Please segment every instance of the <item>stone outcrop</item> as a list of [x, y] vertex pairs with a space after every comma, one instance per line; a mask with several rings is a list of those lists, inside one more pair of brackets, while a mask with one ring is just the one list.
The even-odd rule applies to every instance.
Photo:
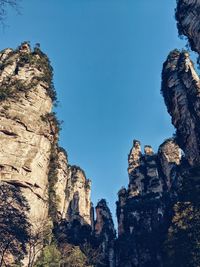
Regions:
[[[30, 225], [30, 234], [35, 233], [45, 225], [49, 225], [49, 221], [57, 222], [64, 220], [71, 222], [75, 220], [79, 220], [83, 224], [91, 225], [91, 211], [90, 190], [91, 184], [90, 180], [86, 179], [84, 172], [78, 166], [70, 166], [68, 163], [66, 152], [58, 146], [59, 123], [51, 109], [56, 98], [52, 83], [52, 70], [48, 58], [36, 47], [33, 52], [27, 43], [23, 43], [17, 50], [7, 49], [3, 50], [0, 54], [0, 102], [1, 100], [0, 112], [0, 185], [8, 184], [18, 188], [30, 209], [27, 208], [27, 225]], [[24, 258], [24, 266], [28, 266], [28, 257]], [[8, 256], [8, 264], [16, 259]]]
[[134, 140], [133, 143], [133, 147], [128, 157], [128, 161], [129, 165], [128, 169], [129, 177], [129, 188], [128, 193], [129, 197], [130, 197], [142, 196], [149, 193], [158, 193], [158, 194], [163, 191], [163, 187], [161, 179], [159, 177], [157, 163], [157, 155], [155, 155], [151, 146], [145, 146], [144, 151], [144, 155], [142, 155], [140, 145], [139, 147], [139, 142]]
[[[150, 146], [145, 146], [143, 155], [142, 153], [139, 141], [133, 141], [133, 146], [128, 157], [128, 166], [129, 182], [128, 189], [122, 188], [118, 194], [117, 210], [118, 224], [118, 231], [119, 237], [117, 243], [117, 266], [163, 266], [162, 249], [164, 238], [164, 233], [166, 234], [170, 225], [172, 217], [172, 208], [178, 199], [183, 180], [191, 176], [190, 170], [200, 166], [200, 157], [199, 100], [199, 78], [194, 68], [194, 63], [190, 60], [188, 52], [184, 51], [173, 50], [169, 55], [163, 66], [162, 79], [162, 92], [168, 111], [172, 118], [172, 122], [176, 129], [176, 135], [174, 139], [168, 139], [159, 147], [158, 152], [155, 154]], [[126, 241], [129, 245], [124, 249]]]
[[181, 162], [181, 158], [182, 156], [180, 147], [175, 143], [173, 139], [169, 139], [164, 142], [164, 143], [160, 145], [158, 152], [158, 158], [160, 165], [160, 171], [163, 178], [163, 187], [168, 191], [172, 190], [172, 186], [175, 187], [177, 171], [177, 169]]
[[199, 13], [200, 7], [200, 1], [198, 0], [178, 0], [177, 2], [176, 17], [178, 30], [180, 35], [184, 35], [187, 36], [190, 45], [192, 49], [193, 50], [199, 53], [200, 53], [200, 42], [199, 38], [200, 26], [199, 22], [200, 20], [200, 11]]
[[58, 157], [57, 162], [57, 181], [55, 185], [55, 192], [58, 200], [57, 209], [59, 219], [64, 219], [68, 221], [73, 221], [74, 219], [78, 219], [85, 223], [91, 225], [91, 210], [92, 204], [90, 199], [91, 189], [91, 180], [87, 179], [84, 172], [80, 167], [76, 166], [72, 166], [68, 164], [67, 156], [65, 151], [58, 149], [57, 153]]
[[[199, 77], [196, 71], [187, 51], [174, 49], [167, 58], [163, 66], [161, 91], [173, 124], [176, 129], [176, 134], [162, 143], [155, 154], [150, 145], [146, 145], [143, 153], [139, 141], [135, 140], [128, 156], [128, 170], [129, 182], [127, 188], [123, 187], [118, 193], [117, 209], [118, 237], [116, 237], [112, 216], [105, 200], [100, 200], [96, 207], [96, 218], [90, 198], [91, 188], [91, 182], [80, 167], [69, 165], [66, 152], [58, 146], [59, 123], [51, 109], [56, 98], [52, 82], [52, 69], [49, 61], [45, 54], [37, 47], [32, 51], [28, 43], [23, 43], [17, 50], [7, 49], [0, 52], [0, 199], [0, 214], [3, 214], [0, 221], [0, 225], [9, 221], [8, 227], [14, 227], [8, 239], [20, 251], [20, 257], [25, 256], [22, 266], [30, 266], [30, 256], [35, 249], [30, 242], [32, 235], [45, 224], [50, 225], [59, 247], [64, 251], [68, 244], [74, 245], [91, 252], [94, 258], [92, 264], [98, 267], [165, 267], [163, 248], [167, 234], [171, 230], [173, 225], [174, 207], [179, 205], [183, 199], [188, 204], [194, 198], [187, 198], [192, 192], [186, 192], [182, 188], [195, 188], [195, 197], [199, 195], [200, 155], [200, 85]], [[177, 0], [176, 18], [179, 34], [187, 36], [190, 46], [195, 52], [200, 53], [200, 0]], [[0, 266], [4, 260], [8, 267], [16, 263], [18, 251], [12, 249], [4, 251], [8, 244], [4, 228], [0, 227]], [[23, 229], [24, 240], [18, 234]], [[183, 198], [183, 192], [188, 196]], [[32, 263], [36, 259], [32, 257]], [[189, 186], [184, 187], [188, 182]]]
[[[0, 181], [15, 185], [21, 187], [23, 194], [30, 205], [30, 211], [29, 213], [30, 221], [37, 223], [39, 221], [47, 220], [48, 214], [48, 207], [47, 203], [48, 197], [48, 167], [50, 155], [51, 145], [54, 139], [55, 130], [50, 121], [42, 119], [50, 113], [52, 108], [52, 100], [47, 91], [49, 87], [48, 83], [42, 80], [44, 73], [43, 66], [38, 63], [43, 59], [38, 55], [33, 55], [28, 45], [25, 45], [16, 51], [9, 49], [4, 50], [0, 54], [1, 61], [0, 80], [0, 96], [1, 100], [0, 113], [0, 141], [1, 145], [0, 152]], [[29, 62], [29, 57], [38, 62], [36, 65]], [[36, 77], [42, 79], [36, 82]]]
[[90, 198], [91, 188], [91, 181], [87, 179], [83, 170], [76, 166], [70, 166], [69, 169], [69, 176], [67, 181], [66, 192], [66, 200], [65, 204], [66, 214], [66, 219], [72, 221], [70, 220], [74, 220], [78, 215], [83, 221], [83, 222], [88, 224], [91, 225], [91, 202]]
[[133, 140], [133, 146], [131, 150], [130, 151], [128, 158], [128, 173], [130, 173], [140, 165], [141, 152], [141, 148], [140, 143], [138, 140]]
[[[128, 158], [128, 166], [129, 182], [128, 189], [122, 188], [118, 194], [117, 210], [118, 226], [118, 239], [116, 245], [116, 266], [133, 267], [151, 267], [172, 266], [165, 263], [164, 246], [165, 238], [171, 226], [174, 222], [173, 218], [173, 206], [180, 201], [189, 199], [193, 192], [186, 192], [181, 190], [188, 184], [192, 183], [194, 191], [198, 189], [200, 158], [200, 130], [199, 126], [200, 118], [200, 103], [199, 99], [200, 93], [200, 86], [199, 77], [189, 56], [188, 52], [184, 50], [180, 51], [175, 48], [169, 55], [163, 66], [162, 77], [162, 85], [161, 89], [167, 109], [172, 119], [172, 123], [176, 129], [175, 138], [166, 140], [159, 148], [157, 153], [155, 154], [150, 146], [146, 146], [142, 155], [141, 151], [140, 142], [134, 140], [133, 145]], [[177, 0], [176, 18], [179, 34], [187, 36], [191, 47], [194, 51], [200, 53], [200, 14], [200, 0]], [[183, 191], [186, 195], [183, 198]], [[188, 187], [189, 191], [192, 187]]]
[[[31, 208], [28, 212], [27, 219], [31, 227], [30, 233], [34, 233], [43, 225], [48, 223], [48, 177], [49, 163], [52, 145], [57, 138], [56, 128], [53, 122], [48, 115], [51, 112], [53, 100], [50, 93], [52, 89], [50, 82], [46, 80], [48, 73], [51, 80], [51, 75], [48, 71], [49, 61], [42, 53], [32, 52], [28, 44], [25, 43], [17, 50], [6, 49], [0, 53], [0, 101], [1, 99], [0, 113], [0, 183], [6, 183], [19, 188], [27, 204]], [[28, 265], [26, 257], [23, 264]]]
[[115, 267], [115, 260], [114, 245], [116, 236], [116, 232], [114, 226], [111, 213], [107, 205], [106, 201], [103, 199], [98, 202], [98, 203], [96, 207], [96, 211], [95, 232], [95, 237], [97, 240], [98, 245], [100, 249], [100, 253], [103, 255], [101, 261], [103, 262], [102, 266], [113, 267]]
[[180, 149], [173, 139], [168, 139], [159, 148], [158, 153], [154, 154], [153, 149], [149, 145], [144, 147], [144, 154], [142, 154], [140, 146], [138, 146], [139, 142], [133, 141], [133, 146], [128, 157], [128, 164], [129, 182], [128, 189], [123, 188], [119, 191], [117, 205], [118, 231], [119, 236], [116, 245], [117, 266], [162, 266], [162, 244], [164, 236], [161, 233], [167, 230], [170, 221], [169, 210], [173, 202], [173, 194], [169, 191], [174, 189], [177, 183], [175, 175], [176, 171], [181, 159]]
[[69, 206], [69, 201], [67, 198], [67, 192], [66, 194], [68, 180], [70, 177], [69, 169], [68, 164], [68, 158], [65, 152], [61, 150], [59, 151], [58, 149], [57, 154], [57, 181], [55, 185], [55, 191], [58, 201], [57, 205], [57, 209], [59, 220], [61, 219], [65, 219], [66, 217], [67, 210], [66, 207], [67, 203]]
[[162, 91], [168, 111], [172, 118], [172, 122], [177, 130], [176, 135], [178, 144], [183, 150], [190, 166], [194, 166], [200, 163], [200, 139], [199, 132], [200, 134], [199, 123], [200, 115], [199, 110], [200, 102], [199, 97], [200, 91], [200, 87], [199, 78], [197, 74], [194, 69], [193, 63], [189, 58], [189, 54], [186, 52], [180, 52], [177, 50], [173, 50], [169, 55], [166, 61], [163, 66], [162, 81]]

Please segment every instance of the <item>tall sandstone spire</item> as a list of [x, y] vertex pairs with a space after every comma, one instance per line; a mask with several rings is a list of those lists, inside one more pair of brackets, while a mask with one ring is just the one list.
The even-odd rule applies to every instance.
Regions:
[[[192, 180], [193, 189], [197, 188], [196, 183], [193, 177], [199, 177], [197, 171], [200, 166], [200, 102], [199, 98], [200, 94], [200, 86], [199, 77], [196, 71], [187, 51], [180, 51], [176, 49], [169, 54], [163, 66], [162, 77], [162, 85], [161, 89], [167, 109], [172, 119], [172, 123], [176, 129], [176, 133], [175, 138], [166, 140], [158, 149], [158, 153], [154, 154], [151, 148], [147, 145], [144, 149], [145, 153], [141, 154], [140, 142], [134, 141], [128, 160], [128, 166], [129, 182], [128, 189], [122, 188], [119, 192], [119, 199], [117, 203], [118, 231], [119, 237], [117, 241], [117, 248], [116, 252], [117, 262], [117, 266], [129, 267], [130, 266], [147, 267], [175, 266], [170, 253], [170, 259], [166, 257], [166, 242], [167, 234], [172, 233], [175, 221], [178, 217], [173, 218], [173, 205], [176, 211], [180, 204], [182, 199], [190, 201], [193, 192], [187, 192], [187, 195], [183, 195], [183, 190], [188, 182]], [[200, 0], [177, 0], [176, 18], [179, 34], [187, 36], [190, 46], [195, 52], [200, 53], [200, 36], [199, 32], [200, 26], [200, 17], [199, 12], [200, 4]], [[182, 259], [177, 259], [178, 253], [174, 260], [180, 263]], [[172, 247], [172, 253], [178, 249]], [[176, 246], [181, 246], [181, 244], [176, 243]], [[185, 254], [189, 253], [185, 250]]]
[[[17, 50], [7, 49], [0, 52], [0, 205], [0, 265], [4, 264], [11, 266], [19, 260], [23, 259], [23, 267], [27, 266], [36, 259], [32, 255], [35, 248], [33, 241], [37, 234], [37, 230], [47, 226], [51, 228], [58, 243], [58, 247], [63, 247], [66, 242], [81, 247], [84, 251], [84, 245], [89, 243], [93, 252], [99, 251], [97, 267], [163, 267], [179, 266], [181, 261], [179, 251], [183, 252], [182, 257], [189, 252], [189, 260], [191, 259], [190, 246], [184, 252], [178, 238], [179, 228], [184, 235], [182, 227], [184, 220], [200, 218], [199, 203], [194, 203], [199, 196], [200, 140], [200, 88], [199, 77], [187, 51], [172, 50], [163, 65], [161, 91], [173, 124], [176, 129], [175, 136], [164, 141], [155, 153], [150, 145], [146, 145], [143, 152], [139, 141], [135, 140], [128, 156], [128, 172], [129, 182], [127, 188], [122, 187], [118, 193], [117, 209], [118, 235], [116, 239], [114, 225], [110, 211], [104, 199], [99, 202], [96, 207], [96, 219], [90, 198], [91, 184], [84, 172], [80, 167], [69, 165], [66, 152], [58, 146], [59, 124], [52, 110], [53, 103], [56, 99], [52, 81], [52, 69], [49, 61], [45, 54], [37, 47], [32, 51], [28, 43], [23, 43]], [[200, 0], [177, 0], [176, 16], [179, 33], [187, 37], [192, 50], [200, 54]], [[195, 234], [194, 238], [189, 231], [188, 240], [193, 239], [196, 252], [199, 248], [199, 243], [195, 241], [199, 223], [192, 225]], [[197, 267], [197, 262], [183, 266]], [[167, 243], [170, 257], [165, 256]], [[194, 261], [198, 262], [200, 256], [195, 254]], [[172, 239], [175, 232], [175, 241]]]
[[[23, 262], [27, 267], [31, 260], [29, 251], [31, 240], [38, 231], [46, 231], [47, 226], [51, 227], [51, 221], [58, 223], [63, 219], [70, 221], [78, 218], [82, 224], [91, 224], [90, 216], [91, 212], [90, 189], [91, 183], [86, 177], [83, 171], [78, 167], [69, 165], [66, 152], [58, 146], [59, 123], [52, 111], [53, 102], [56, 101], [56, 97], [52, 81], [52, 69], [49, 61], [46, 55], [37, 47], [32, 51], [28, 43], [23, 43], [17, 50], [7, 49], [3, 50], [0, 54], [0, 99], [1, 103], [0, 108], [0, 188], [10, 187], [18, 190], [27, 206], [26, 215], [26, 225], [29, 238], [18, 242], [15, 233], [9, 237], [20, 244], [25, 242], [27, 252]], [[17, 259], [17, 255], [12, 254], [12, 249], [8, 249], [5, 254], [3, 260], [7, 264], [13, 264]], [[18, 207], [16, 213], [22, 209], [22, 205], [18, 203], [16, 199], [12, 199], [12, 208]], [[6, 240], [1, 240], [0, 249], [2, 253], [8, 245]], [[16, 225], [16, 232], [19, 230]]]

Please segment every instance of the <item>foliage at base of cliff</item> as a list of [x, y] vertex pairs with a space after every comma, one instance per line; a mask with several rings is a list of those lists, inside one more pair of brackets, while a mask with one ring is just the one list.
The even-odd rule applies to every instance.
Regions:
[[196, 267], [200, 266], [200, 168], [195, 168], [190, 171], [183, 179], [182, 189], [180, 195], [179, 200], [174, 206], [174, 215], [172, 219], [172, 223], [168, 231], [167, 237], [164, 246], [164, 250], [165, 258], [164, 262], [166, 267], [173, 267], [177, 266], [184, 267]]
[[30, 238], [29, 231], [30, 233], [30, 224], [27, 218], [27, 212], [29, 211], [29, 207], [27, 201], [23, 196], [19, 188], [13, 185], [8, 184], [1, 181], [0, 186], [0, 267], [7, 264], [7, 260], [12, 254], [12, 258], [8, 260], [16, 263], [20, 263], [24, 256], [27, 252], [26, 244]]
[[82, 251], [79, 246], [74, 246], [69, 244], [64, 246], [60, 251], [54, 242], [53, 244], [46, 246], [42, 252], [41, 256], [38, 259], [34, 266], [35, 267], [86, 267], [94, 267], [94, 265], [92, 265], [88, 264], [88, 260], [87, 257]]

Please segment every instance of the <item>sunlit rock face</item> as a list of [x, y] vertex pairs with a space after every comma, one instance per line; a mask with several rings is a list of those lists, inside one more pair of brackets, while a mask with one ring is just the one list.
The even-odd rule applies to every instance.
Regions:
[[[117, 208], [118, 230], [118, 239], [116, 242], [116, 265], [122, 267], [136, 266], [141, 267], [152, 266], [162, 266], [162, 243], [164, 239], [163, 233], [167, 231], [170, 221], [170, 211], [174, 196], [170, 190], [174, 193], [174, 189], [177, 185], [177, 169], [180, 163], [181, 159], [180, 149], [173, 139], [168, 139], [159, 148], [158, 153], [154, 154], [153, 149], [149, 145], [144, 147], [144, 154], [142, 154], [140, 147], [135, 150], [135, 140], [128, 159], [129, 167], [129, 182], [128, 189], [122, 188], [118, 194]], [[136, 162], [129, 161], [134, 158]], [[130, 163], [132, 167], [130, 172]]]
[[[175, 137], [168, 139], [160, 145], [156, 154], [150, 145], [146, 145], [143, 152], [139, 141], [135, 140], [128, 156], [128, 172], [129, 182], [127, 188], [123, 187], [118, 193], [117, 210], [118, 232], [117, 239], [111, 214], [104, 198], [96, 205], [96, 219], [90, 198], [91, 184], [84, 172], [80, 167], [69, 165], [66, 152], [58, 146], [58, 127], [55, 116], [51, 111], [55, 96], [52, 87], [52, 71], [47, 57], [37, 47], [33, 52], [28, 44], [24, 43], [16, 50], [6, 49], [0, 53], [0, 186], [8, 191], [11, 196], [20, 195], [25, 203], [20, 207], [20, 202], [10, 201], [17, 209], [19, 215], [28, 221], [28, 229], [34, 232], [47, 222], [52, 221], [54, 225], [53, 232], [59, 247], [66, 244], [82, 245], [86, 242], [100, 253], [99, 267], [163, 267], [163, 259], [162, 250], [166, 234], [172, 221], [173, 206], [179, 199], [179, 192], [183, 179], [188, 178], [190, 174], [194, 176], [194, 170], [197, 169], [197, 178], [199, 177], [200, 153], [200, 85], [199, 78], [187, 51], [172, 50], [163, 66], [161, 89], [167, 109], [172, 119], [172, 123], [176, 129]], [[177, 23], [180, 34], [187, 36], [192, 49], [200, 54], [200, 0], [178, 0], [176, 14]], [[15, 263], [15, 255], [7, 253], [5, 259], [8, 267]], [[28, 256], [23, 261], [24, 267], [28, 266]], [[27, 238], [23, 248], [27, 248], [28, 242]], [[5, 204], [8, 201], [3, 192]]]
[[137, 140], [133, 140], [133, 147], [132, 147], [128, 156], [128, 173], [130, 173], [140, 165], [141, 151], [141, 146], [139, 141]]
[[66, 192], [66, 200], [65, 205], [66, 215], [66, 219], [71, 221], [75, 219], [77, 216], [80, 217], [83, 222], [88, 224], [91, 225], [91, 202], [90, 198], [91, 190], [91, 181], [87, 179], [83, 170], [76, 166], [70, 166], [69, 169], [69, 176], [67, 181]]
[[198, 0], [178, 0], [177, 3], [176, 15], [177, 25], [179, 32], [180, 35], [184, 35], [188, 37], [189, 42], [192, 49], [193, 50], [199, 53], [200, 53], [200, 40], [199, 36], [200, 30], [200, 23], [199, 25], [200, 17], [200, 1]]
[[61, 152], [58, 147], [57, 153], [58, 157], [57, 162], [57, 181], [55, 185], [55, 189], [56, 195], [58, 199], [57, 210], [59, 219], [65, 219], [69, 221], [73, 221], [75, 219], [79, 219], [84, 223], [91, 224], [91, 201], [90, 197], [91, 193], [91, 180], [87, 179], [85, 173], [80, 167], [76, 166], [72, 166], [68, 164], [67, 156], [65, 151], [61, 150]]
[[[3, 50], [0, 54], [0, 98], [1, 102], [0, 109], [0, 183], [6, 183], [14, 186], [19, 189], [23, 197], [30, 209], [27, 213], [27, 220], [31, 227], [30, 230], [32, 234], [45, 224], [44, 223], [48, 224], [48, 181], [49, 165], [52, 145], [57, 138], [56, 129], [54, 123], [48, 115], [51, 113], [53, 99], [51, 94], [52, 90], [50, 83], [51, 79], [49, 69], [49, 62], [45, 55], [39, 51], [32, 52], [28, 44], [25, 43], [16, 50], [8, 49]], [[24, 266], [27, 266], [28, 258], [24, 258]], [[46, 79], [49, 74], [49, 80]]]
[[[1, 144], [0, 163], [0, 180], [21, 186], [28, 196], [36, 196], [37, 201], [46, 201], [48, 197], [47, 193], [48, 181], [49, 161], [52, 144], [55, 144], [57, 157], [57, 174], [58, 180], [55, 186], [56, 193], [61, 199], [58, 204], [58, 211], [63, 219], [66, 215], [69, 204], [73, 199], [74, 195], [77, 195], [80, 201], [78, 208], [80, 215], [84, 218], [87, 223], [90, 223], [90, 192], [91, 182], [85, 176], [84, 171], [78, 167], [68, 165], [66, 154], [62, 150], [60, 151], [57, 145], [57, 134], [54, 123], [51, 119], [50, 113], [52, 109], [52, 100], [48, 91], [50, 86], [47, 81], [43, 80], [43, 76], [48, 74], [46, 68], [51, 66], [45, 65], [43, 56], [31, 51], [29, 45], [25, 43], [17, 50], [6, 49], [0, 53], [1, 64], [0, 77], [0, 83], [1, 89], [0, 96], [1, 100], [0, 115], [0, 140]], [[34, 201], [35, 216], [39, 216], [43, 209], [38, 207]]]
[[57, 209], [59, 220], [61, 219], [65, 219], [66, 217], [67, 210], [67, 205], [69, 205], [69, 201], [67, 197], [67, 193], [66, 193], [68, 181], [70, 177], [70, 171], [69, 171], [67, 155], [62, 151], [57, 151], [58, 158], [57, 171], [57, 182], [55, 186], [55, 190], [58, 201], [59, 200], [57, 205]]
[[57, 177], [57, 181], [55, 187], [56, 194], [58, 199], [59, 199], [57, 207], [58, 215], [59, 219], [64, 219], [68, 221], [72, 221], [77, 219], [84, 223], [91, 225], [91, 201], [90, 197], [91, 193], [91, 180], [87, 179], [84, 172], [80, 167], [76, 166], [69, 166], [66, 154], [63, 151], [59, 151], [58, 154]]
[[[48, 213], [48, 168], [51, 149], [51, 145], [54, 140], [55, 133], [50, 121], [42, 119], [51, 112], [52, 106], [52, 100], [47, 91], [49, 87], [48, 83], [42, 80], [45, 71], [42, 66], [38, 66], [43, 57], [32, 53], [28, 45], [25, 45], [18, 50], [14, 51], [8, 48], [0, 53], [0, 65], [1, 63], [0, 78], [1, 102], [0, 111], [0, 180], [20, 187], [30, 206], [29, 216], [32, 223], [36, 224], [40, 221], [46, 220]], [[36, 60], [39, 64], [31, 63], [29, 60]], [[38, 77], [41, 81], [36, 81]]]
[[[30, 226], [30, 234], [35, 233], [45, 225], [51, 224], [50, 221], [59, 222], [63, 220], [70, 222], [77, 220], [82, 224], [91, 225], [91, 203], [90, 199], [91, 183], [85, 176], [84, 171], [78, 167], [69, 165], [68, 162], [66, 152], [58, 146], [59, 124], [54, 113], [51, 113], [53, 104], [55, 100], [55, 93], [52, 86], [52, 71], [49, 60], [46, 55], [42, 53], [40, 49], [36, 48], [32, 51], [28, 43], [23, 43], [17, 50], [7, 49], [3, 50], [0, 54], [0, 99], [1, 103], [0, 108], [0, 184], [6, 184], [11, 185], [19, 189], [23, 197], [30, 209], [27, 209], [27, 222]], [[24, 266], [28, 265], [28, 256], [26, 255], [23, 262]], [[15, 261], [12, 255], [8, 255], [8, 259]], [[7, 260], [9, 265], [11, 260]]]
[[169, 55], [166, 61], [163, 66], [162, 79], [162, 91], [164, 98], [168, 111], [172, 118], [172, 122], [177, 130], [176, 134], [177, 138], [177, 142], [184, 152], [187, 160], [190, 166], [195, 166], [200, 164], [200, 128], [199, 124], [200, 114], [200, 97], [200, 87], [199, 78], [196, 72], [187, 52], [180, 52], [177, 50], [173, 50]]
[[182, 156], [180, 147], [175, 143], [173, 139], [168, 139], [162, 144], [160, 146], [158, 150], [158, 157], [160, 165], [160, 169], [162, 173], [163, 181], [163, 187], [167, 190], [169, 191], [173, 186], [176, 187], [176, 183], [177, 167], [180, 165]]
[[107, 205], [106, 201], [103, 199], [98, 202], [98, 203], [96, 207], [96, 211], [95, 232], [95, 237], [97, 240], [98, 246], [100, 247], [102, 255], [103, 255], [102, 260], [104, 265], [101, 266], [115, 267], [115, 258], [114, 245], [116, 234], [112, 217], [111, 213]]

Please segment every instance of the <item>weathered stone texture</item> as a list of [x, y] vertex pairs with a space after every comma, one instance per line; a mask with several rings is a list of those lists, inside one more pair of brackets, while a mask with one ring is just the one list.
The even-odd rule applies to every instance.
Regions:
[[177, 3], [176, 16], [178, 29], [180, 35], [184, 35], [188, 37], [189, 42], [192, 49], [197, 52], [200, 53], [200, 41], [199, 37], [200, 27], [199, 20], [200, 22], [200, 1], [198, 0], [178, 0]]
[[[141, 147], [137, 154], [135, 167], [129, 173], [129, 180], [128, 191], [124, 188], [121, 189], [118, 194], [117, 208], [118, 230], [118, 239], [116, 242], [116, 265], [120, 267], [138, 266], [162, 266], [162, 244], [164, 237], [163, 232], [167, 231], [167, 227], [169, 226], [170, 218], [169, 214], [173, 199], [171, 194], [176, 186], [177, 167], [179, 166], [181, 159], [180, 149], [173, 139], [168, 139], [159, 148], [158, 153], [154, 154], [153, 149], [149, 145], [144, 147], [144, 154], [141, 153]], [[129, 167], [130, 165], [130, 156], [133, 160], [133, 153], [135, 156], [135, 141], [128, 159]]]
[[84, 223], [91, 225], [91, 202], [90, 198], [91, 190], [91, 181], [87, 179], [83, 170], [76, 166], [70, 166], [69, 169], [69, 176], [67, 181], [66, 194], [66, 200], [67, 200], [65, 205], [66, 215], [67, 215], [66, 219], [70, 221], [74, 220], [76, 218], [80, 218], [80, 220]]
[[[19, 187], [31, 210], [27, 214], [32, 233], [42, 228], [45, 223], [47, 226], [50, 219], [49, 214], [49, 190], [55, 193], [54, 205], [57, 209], [57, 219], [70, 222], [77, 218], [83, 224], [91, 225], [91, 202], [90, 198], [91, 184], [90, 180], [86, 179], [84, 172], [78, 167], [69, 165], [66, 154], [58, 145], [58, 136], [59, 126], [56, 121], [55, 115], [51, 113], [53, 100], [52, 96], [50, 74], [51, 68], [45, 55], [41, 52], [37, 53], [31, 51], [29, 45], [25, 43], [18, 50], [6, 49], [0, 53], [0, 98], [1, 102], [0, 111], [0, 182], [4, 182]], [[24, 266], [27, 266], [28, 257], [24, 258]], [[51, 167], [51, 157], [55, 158]], [[51, 182], [49, 179], [49, 175], [53, 176]], [[54, 172], [50, 174], [50, 170]]]
[[[11, 97], [6, 97], [1, 101], [0, 112], [0, 141], [1, 145], [0, 150], [0, 180], [20, 187], [30, 206], [30, 220], [33, 224], [47, 219], [48, 211], [48, 197], [47, 193], [48, 181], [48, 168], [51, 145], [53, 138], [53, 132], [50, 122], [42, 120], [42, 117], [49, 113], [52, 107], [52, 100], [48, 95], [45, 87], [49, 86], [43, 82], [32, 85], [29, 91], [25, 88], [30, 86], [35, 76], [42, 75], [42, 71], [40, 71], [35, 67], [28, 64], [19, 67], [18, 63], [21, 52], [15, 52], [10, 49], [5, 49], [0, 55], [2, 67], [0, 73], [0, 80], [1, 88], [6, 84], [14, 87], [23, 82], [23, 87], [20, 92], [16, 87], [16, 93]], [[29, 50], [27, 54], [31, 53]]]
[[114, 224], [113, 222], [111, 213], [107, 205], [106, 201], [103, 199], [97, 203], [96, 210], [95, 232], [95, 236], [98, 241], [99, 239], [99, 247], [101, 250], [102, 256], [103, 254], [102, 260], [105, 264], [101, 266], [115, 267], [115, 256], [114, 245], [116, 234]]
[[176, 137], [177, 135], [177, 142], [184, 152], [189, 164], [192, 166], [198, 165], [200, 162], [200, 146], [199, 125], [200, 111], [199, 113], [200, 101], [199, 97], [200, 95], [200, 87], [199, 80], [198, 76], [195, 71], [192, 63], [187, 52], [179, 52], [177, 49], [171, 52], [163, 66], [162, 81], [162, 91], [168, 111], [172, 118], [172, 122], [177, 130]]

